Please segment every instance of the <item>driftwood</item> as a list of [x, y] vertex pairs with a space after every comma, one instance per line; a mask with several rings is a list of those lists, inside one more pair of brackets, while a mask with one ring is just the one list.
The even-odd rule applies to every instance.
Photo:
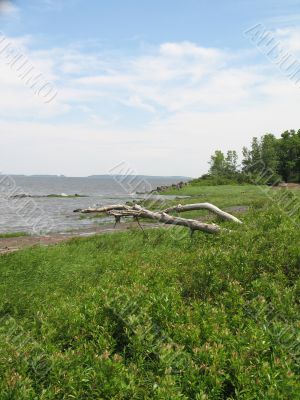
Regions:
[[209, 224], [201, 222], [196, 220], [177, 217], [171, 216], [164, 212], [153, 212], [143, 208], [138, 205], [136, 205], [133, 207], [135, 211], [139, 211], [139, 216], [156, 220], [165, 224], [172, 225], [183, 226], [187, 227], [192, 231], [199, 230], [208, 233], [218, 233], [222, 230], [218, 225], [214, 224]]
[[149, 218], [168, 225], [174, 225], [188, 227], [192, 231], [199, 230], [208, 233], [218, 233], [222, 230], [218, 225], [214, 224], [207, 224], [196, 220], [177, 217], [171, 216], [163, 212], [153, 212], [136, 205], [132, 210], [116, 211], [109, 211], [108, 214], [115, 217], [116, 224], [120, 221], [121, 217], [126, 217], [131, 216], [138, 220], [140, 218]]
[[243, 223], [239, 219], [232, 215], [220, 209], [214, 205], [210, 203], [195, 203], [197, 204], [180, 205], [182, 204], [165, 209], [164, 212], [168, 214], [174, 211], [176, 212], [195, 211], [204, 209], [209, 211], [215, 214], [220, 218], [224, 220], [226, 220], [237, 223], [241, 224]]
[[162, 211], [151, 211], [136, 204], [132, 206], [119, 204], [100, 207], [89, 208], [81, 210], [74, 210], [75, 212], [88, 213], [105, 213], [115, 218], [115, 225], [120, 222], [122, 217], [132, 217], [139, 222], [139, 218], [147, 218], [169, 225], [183, 226], [189, 228], [192, 233], [197, 230], [213, 234], [219, 233], [221, 231], [221, 227], [213, 223], [208, 224], [197, 220], [178, 217], [168, 215], [173, 211], [181, 212], [186, 211], [206, 209], [221, 217], [219, 218], [241, 224], [242, 222], [238, 219], [230, 214], [223, 211], [217, 207], [209, 203], [201, 203], [181, 206], [180, 204]]
[[125, 205], [119, 204], [115, 204], [117, 205], [111, 205], [100, 207], [92, 207], [85, 209], [78, 209], [74, 210], [74, 212], [87, 213], [106, 213], [113, 210], [125, 210], [130, 209], [130, 207]]

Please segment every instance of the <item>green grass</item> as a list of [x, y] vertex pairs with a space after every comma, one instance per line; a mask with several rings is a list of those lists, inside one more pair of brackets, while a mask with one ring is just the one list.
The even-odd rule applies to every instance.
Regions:
[[91, 219], [107, 219], [108, 217], [109, 216], [103, 213], [87, 213], [85, 214], [80, 214], [79, 218], [80, 220]]
[[[182, 204], [209, 202], [214, 204], [219, 207], [225, 209], [238, 206], [249, 206], [258, 209], [270, 204], [277, 204], [287, 211], [287, 212], [293, 201], [300, 202], [300, 190], [298, 189], [290, 190], [273, 188], [266, 186], [244, 185], [232, 185], [208, 186], [194, 185], [188, 185], [181, 189], [177, 190], [175, 189], [164, 192], [163, 194], [179, 196], [191, 196], [188, 198], [178, 198], [171, 201], [167, 201], [165, 203], [174, 205], [179, 203]], [[188, 218], [200, 215], [205, 215], [205, 212], [188, 212], [181, 215]]]
[[[170, 190], [163, 193], [164, 194], [180, 195], [191, 196], [191, 198], [182, 199], [178, 200], [183, 204], [185, 203], [208, 202], [218, 205], [220, 207], [224, 207], [236, 205], [248, 205], [255, 204], [259, 202], [265, 202], [279, 194], [286, 193], [287, 189], [276, 189], [266, 186], [244, 185], [232, 185], [212, 186], [188, 185], [183, 188], [178, 190]], [[292, 193], [296, 196], [300, 198], [300, 192], [299, 188], [294, 190], [287, 190]], [[175, 203], [179, 201], [176, 199]]]
[[0, 233], [0, 239], [11, 238], [15, 238], [19, 237], [28, 236], [28, 233], [24, 232], [13, 232], [11, 233]]
[[[186, 231], [175, 228], [147, 231], [147, 239], [139, 230], [72, 240], [63, 244], [46, 248], [36, 247], [0, 257], [0, 400], [17, 399], [196, 399], [298, 399], [300, 391], [298, 376], [300, 352], [299, 345], [300, 248], [299, 211], [290, 219], [280, 202], [264, 200], [260, 208], [253, 207], [243, 216], [244, 224], [240, 226], [221, 223], [232, 231], [213, 236], [197, 232], [191, 239]], [[220, 188], [214, 190], [214, 198], [228, 204], [227, 194]], [[253, 193], [254, 205], [260, 196]], [[235, 193], [240, 202], [243, 194]]]

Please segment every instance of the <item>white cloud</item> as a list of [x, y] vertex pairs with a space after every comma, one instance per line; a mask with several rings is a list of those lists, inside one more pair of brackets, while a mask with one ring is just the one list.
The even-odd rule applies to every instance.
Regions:
[[19, 8], [10, 1], [8, 0], [3, 0], [1, 1], [0, 2], [0, 17], [1, 15], [1, 14], [5, 16], [17, 16], [19, 13]]
[[[131, 164], [137, 172], [160, 175], [171, 174], [196, 176], [206, 171], [209, 156], [217, 147], [222, 149], [235, 148], [239, 151], [253, 136], [262, 134], [267, 131], [277, 133], [286, 129], [299, 127], [298, 105], [300, 100], [300, 90], [262, 55], [259, 63], [254, 56], [251, 61], [251, 48], [233, 52], [203, 47], [191, 42], [165, 43], [134, 56], [121, 56], [87, 52], [79, 47], [32, 50], [29, 39], [17, 38], [29, 58], [57, 87], [58, 95], [53, 104], [42, 104], [8, 66], [0, 62], [0, 115], [4, 121], [1, 125], [1, 131], [5, 136], [2, 142], [8, 152], [1, 158], [3, 171], [16, 172], [41, 173], [63, 173], [73, 175], [83, 175], [108, 172], [110, 168], [124, 160]], [[290, 30], [273, 32], [293, 51], [298, 52], [298, 31]], [[28, 154], [25, 165], [21, 152]], [[17, 142], [21, 150], [14, 150]]]
[[155, 108], [150, 105], [143, 102], [140, 97], [136, 95], [131, 95], [133, 96], [129, 96], [128, 100], [123, 102], [125, 105], [134, 107], [135, 108], [139, 108], [148, 112], [153, 113], [155, 112]]
[[274, 33], [275, 36], [281, 44], [283, 49], [287, 52], [291, 52], [293, 56], [300, 56], [300, 28], [296, 27], [292, 27], [294, 28], [289, 28], [277, 29]]
[[193, 43], [189, 42], [183, 42], [179, 43], [165, 43], [160, 46], [160, 53], [165, 56], [179, 57], [185, 57], [187, 56], [206, 60], [210, 59], [219, 60], [222, 54], [218, 49], [200, 47]]

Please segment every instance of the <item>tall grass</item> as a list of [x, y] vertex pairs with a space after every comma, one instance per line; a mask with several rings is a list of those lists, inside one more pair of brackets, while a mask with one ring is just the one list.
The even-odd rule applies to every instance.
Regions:
[[0, 257], [0, 400], [17, 399], [294, 399], [299, 398], [299, 344], [300, 246], [299, 217], [290, 220], [274, 203], [258, 210], [251, 209], [243, 218], [245, 223], [241, 226], [224, 224], [232, 230], [213, 237], [198, 232], [192, 239], [188, 236], [176, 236], [176, 228], [147, 231], [147, 238], [138, 230], [77, 240], [47, 248], [33, 248]]

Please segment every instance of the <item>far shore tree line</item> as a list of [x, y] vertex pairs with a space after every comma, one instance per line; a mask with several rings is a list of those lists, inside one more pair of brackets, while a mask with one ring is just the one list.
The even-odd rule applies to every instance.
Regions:
[[209, 161], [210, 167], [209, 172], [196, 180], [198, 183], [209, 184], [244, 183], [251, 183], [259, 181], [260, 176], [266, 184], [275, 184], [281, 181], [286, 182], [300, 183], [300, 129], [297, 131], [293, 130], [285, 131], [278, 139], [271, 133], [264, 134], [261, 138], [253, 137], [250, 148], [244, 147], [242, 153], [242, 159], [239, 163], [238, 155], [235, 150], [229, 150], [225, 155], [221, 150], [216, 150]]

